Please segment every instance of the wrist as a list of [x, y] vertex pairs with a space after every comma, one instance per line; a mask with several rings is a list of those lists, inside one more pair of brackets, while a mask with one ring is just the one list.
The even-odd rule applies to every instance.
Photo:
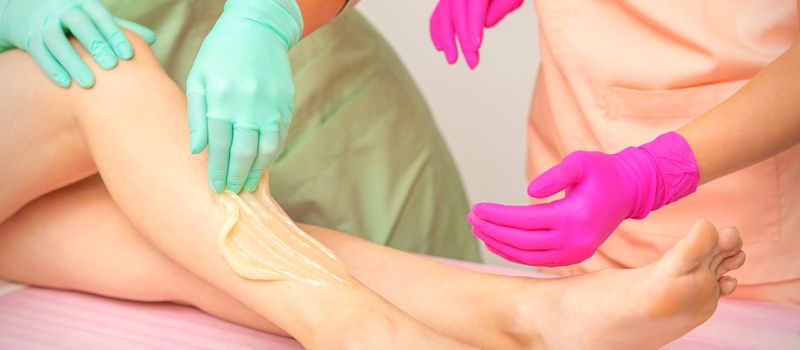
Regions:
[[630, 147], [619, 153], [626, 159], [630, 169], [634, 172], [634, 183], [636, 187], [634, 205], [628, 217], [639, 219], [646, 217], [649, 213], [678, 200], [695, 192], [699, 181], [699, 173], [696, 160], [689, 144], [682, 136], [674, 132], [669, 132], [659, 136], [650, 142], [638, 147]]
[[223, 10], [222, 19], [226, 16], [232, 16], [245, 19], [269, 28], [277, 34], [286, 44], [289, 49], [298, 42], [302, 36], [303, 30], [303, 18], [300, 9], [295, 0], [227, 0]]
[[625, 202], [630, 204], [628, 211], [627, 218], [641, 219], [647, 216], [655, 202], [654, 190], [657, 186], [658, 180], [658, 172], [654, 163], [644, 150], [640, 147], [627, 147], [615, 155], [620, 160], [618, 168], [622, 183], [626, 184], [628, 191], [624, 191], [620, 194], [626, 198]]

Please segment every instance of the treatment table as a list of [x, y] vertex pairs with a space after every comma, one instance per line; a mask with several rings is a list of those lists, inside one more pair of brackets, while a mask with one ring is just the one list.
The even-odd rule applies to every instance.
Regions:
[[[118, 300], [81, 293], [24, 286], [0, 281], [0, 349], [278, 349], [303, 349], [298, 343], [291, 339], [264, 333], [217, 319], [194, 308], [168, 303], [142, 303]], [[740, 350], [800, 349], [800, 307], [730, 299], [723, 299], [714, 315], [710, 320], [682, 338], [668, 345], [664, 349], [713, 349]], [[443, 263], [490, 273], [548, 278], [553, 276], [436, 258]]]

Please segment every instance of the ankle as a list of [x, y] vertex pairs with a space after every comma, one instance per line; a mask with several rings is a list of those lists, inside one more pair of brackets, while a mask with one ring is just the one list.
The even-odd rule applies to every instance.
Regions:
[[[404, 324], [404, 315], [383, 300], [358, 288], [354, 288], [346, 292], [347, 295], [337, 299], [336, 312], [305, 318], [308, 327], [307, 331], [295, 335], [308, 349], [366, 349], [365, 339], [373, 340], [384, 335], [390, 335], [400, 332]], [[302, 334], [310, 335], [305, 339], [299, 339]]]
[[[546, 328], [557, 313], [558, 300], [551, 297], [558, 295], [547, 292], [544, 288], [540, 288], [540, 283], [531, 284], [530, 281], [523, 281], [520, 285], [507, 292], [505, 300], [501, 305], [492, 307], [489, 314], [496, 315], [499, 334], [507, 338], [507, 344], [518, 349], [540, 349], [545, 347], [543, 334], [547, 332]], [[501, 309], [505, 312], [497, 312]]]

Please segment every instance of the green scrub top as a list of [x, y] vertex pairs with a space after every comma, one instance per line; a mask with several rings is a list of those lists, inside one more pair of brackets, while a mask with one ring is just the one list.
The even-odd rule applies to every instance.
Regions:
[[[407, 251], [479, 262], [479, 252], [465, 219], [469, 207], [461, 180], [447, 147], [438, 131], [425, 100], [401, 62], [384, 38], [357, 11], [351, 11], [301, 41], [290, 53], [297, 93], [294, 117], [284, 150], [272, 167], [270, 178], [271, 192], [294, 220], [347, 232], [384, 245]], [[183, 88], [199, 47], [221, 12], [224, 0], [103, 0], [108, 9], [118, 17], [138, 22], [154, 30], [158, 38], [151, 48], [170, 76]]]

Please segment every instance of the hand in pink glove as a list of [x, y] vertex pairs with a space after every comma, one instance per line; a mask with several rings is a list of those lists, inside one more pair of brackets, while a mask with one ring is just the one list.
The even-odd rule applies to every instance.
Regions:
[[448, 64], [453, 64], [457, 61], [458, 55], [455, 39], [456, 35], [463, 54], [470, 68], [474, 69], [478, 64], [479, 58], [479, 51], [482, 41], [484, 27], [493, 27], [509, 13], [520, 7], [524, 0], [440, 0], [430, 20], [430, 34], [434, 45], [438, 51], [444, 51]]
[[467, 217], [473, 228], [473, 234], [483, 241], [489, 250], [511, 261], [535, 266], [560, 266], [578, 263], [590, 257], [622, 221], [628, 218], [640, 219], [646, 217], [648, 213], [694, 192], [697, 187], [699, 176], [696, 160], [689, 145], [683, 137], [671, 131], [640, 147], [629, 147], [616, 154], [580, 151], [571, 153], [559, 164], [542, 174], [530, 183], [527, 191], [532, 197], [545, 198], [566, 189], [566, 197], [549, 203], [523, 206], [507, 206], [490, 203], [478, 203]]

